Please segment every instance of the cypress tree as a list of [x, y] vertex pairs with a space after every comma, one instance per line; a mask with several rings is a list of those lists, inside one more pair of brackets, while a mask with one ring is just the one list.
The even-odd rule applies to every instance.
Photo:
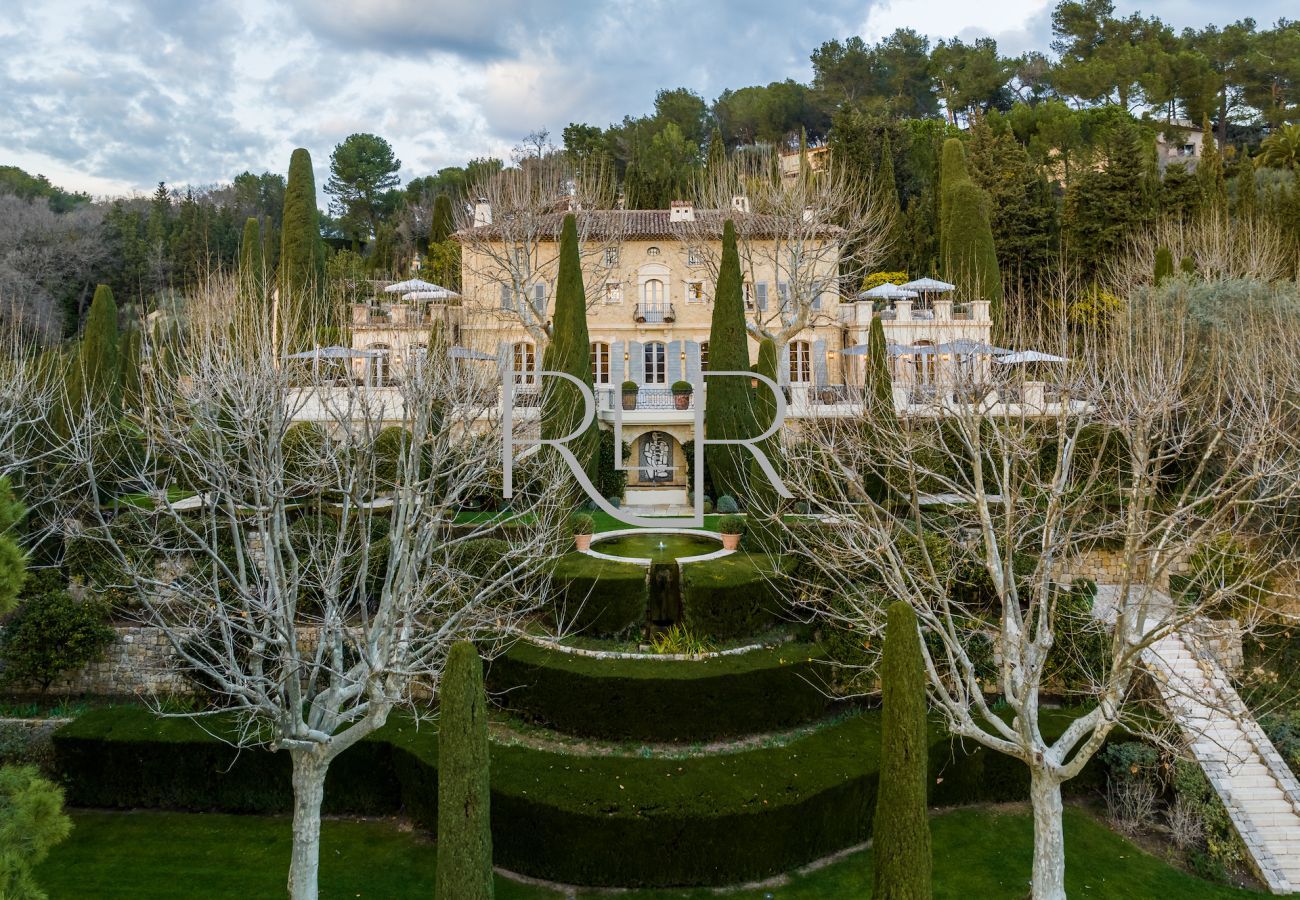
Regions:
[[121, 405], [128, 410], [139, 410], [143, 402], [143, 392], [141, 372], [141, 356], [142, 336], [139, 328], [132, 328], [126, 334], [122, 342], [118, 380]]
[[964, 148], [961, 140], [957, 138], [949, 138], [943, 142], [940, 162], [939, 205], [940, 260], [946, 259], [946, 247], [949, 212], [949, 195], [951, 188], [960, 182], [969, 180]]
[[876, 404], [879, 414], [893, 415], [893, 398], [888, 351], [881, 318], [877, 316], [873, 316], [868, 339], [868, 350], [866, 358], [865, 385], [867, 396]]
[[1202, 207], [1207, 211], [1217, 213], [1226, 210], [1227, 196], [1223, 160], [1207, 113], [1203, 118], [1203, 136], [1201, 157], [1197, 165], [1196, 174], [1201, 187]]
[[22, 520], [26, 512], [14, 495], [8, 479], [0, 476], [0, 615], [7, 614], [14, 609], [26, 577], [26, 555], [15, 539], [16, 527]]
[[706, 157], [706, 179], [710, 181], [719, 175], [725, 162], [726, 153], [724, 141], [719, 128], [715, 127], [711, 134]]
[[320, 232], [315, 183], [310, 154], [306, 149], [298, 148], [292, 153], [284, 199], [279, 270], [279, 327], [290, 353], [311, 343], [314, 337], [313, 329], [330, 327], [334, 322], [324, 304], [324, 250]]
[[460, 900], [490, 900], [494, 896], [490, 820], [490, 781], [488, 736], [482, 663], [475, 646], [466, 640], [451, 647], [443, 674], [440, 691], [436, 897]]
[[120, 354], [119, 345], [118, 313], [112, 290], [106, 285], [101, 284], [96, 289], [88, 314], [78, 354], [70, 374], [69, 397], [72, 416], [79, 416], [85, 404], [97, 409], [115, 406], [119, 396]]
[[1174, 264], [1172, 254], [1169, 248], [1165, 246], [1159, 246], [1156, 252], [1154, 274], [1154, 283], [1158, 286], [1168, 278], [1172, 276], [1174, 271]]
[[[551, 340], [544, 353], [543, 368], [572, 374], [589, 389], [593, 387], [585, 292], [579, 255], [575, 215], [567, 214], [562, 226]], [[584, 406], [583, 396], [576, 386], [564, 379], [548, 377], [544, 379], [542, 427], [542, 437], [555, 440], [570, 433], [581, 423]], [[568, 444], [594, 484], [599, 445], [597, 426], [594, 419], [587, 433]]]
[[948, 208], [944, 242], [946, 249], [944, 263], [945, 277], [957, 286], [958, 296], [968, 299], [982, 299], [990, 302], [990, 314], [996, 327], [1001, 320], [1003, 296], [1001, 278], [989, 218], [987, 195], [967, 178], [954, 184], [944, 197]]
[[1258, 210], [1258, 201], [1255, 176], [1255, 169], [1251, 160], [1243, 151], [1240, 156], [1240, 161], [1237, 168], [1236, 185], [1236, 214], [1238, 218], [1245, 219], [1253, 218]]
[[886, 131], [882, 138], [879, 167], [876, 175], [875, 196], [876, 212], [890, 216], [890, 225], [887, 235], [887, 245], [884, 257], [879, 264], [880, 271], [897, 271], [902, 269], [902, 253], [904, 221], [897, 185], [893, 156], [889, 135]]
[[[724, 225], [722, 247], [710, 333], [710, 371], [748, 371], [750, 366], [744, 307], [743, 289], [734, 222], [729, 218]], [[748, 379], [737, 376], [707, 378], [706, 433], [712, 439], [748, 438], [756, 434], [752, 391]], [[706, 449], [706, 462], [713, 485], [719, 496], [730, 495], [738, 499], [744, 498], [744, 483], [748, 468], [747, 452], [739, 445], [709, 445]]]
[[263, 247], [259, 220], [254, 217], [248, 217], [244, 225], [241, 240], [238, 279], [238, 289], [241, 309], [259, 313], [263, 311], [264, 286]]
[[880, 667], [882, 694], [882, 719], [880, 784], [873, 826], [873, 899], [886, 900], [928, 900], [931, 896], [931, 838], [926, 805], [928, 776], [926, 678], [916, 614], [907, 602], [899, 601], [889, 606], [885, 640]]
[[[757, 457], [751, 457], [749, 464], [748, 487], [749, 539], [757, 549], [772, 553], [780, 549], [780, 509], [781, 499], [774, 486], [760, 466]], [[755, 391], [756, 435], [770, 427], [776, 417], [776, 400], [768, 386], [760, 382]], [[775, 342], [768, 337], [760, 341], [756, 371], [775, 382], [777, 378], [778, 354]], [[777, 472], [781, 474], [780, 441], [777, 434], [763, 440], [759, 445]]]
[[442, 243], [448, 239], [454, 230], [453, 210], [450, 197], [444, 193], [436, 197], [433, 206], [431, 228], [430, 243]]

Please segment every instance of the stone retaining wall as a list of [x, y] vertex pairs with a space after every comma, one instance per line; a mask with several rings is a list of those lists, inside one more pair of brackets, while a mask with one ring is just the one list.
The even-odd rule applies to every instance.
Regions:
[[[171, 667], [172, 648], [163, 633], [153, 626], [115, 626], [116, 637], [99, 659], [80, 669], [62, 674], [50, 685], [48, 693], [56, 695], [88, 695], [118, 697], [158, 694], [183, 695], [193, 694], [193, 686]], [[16, 693], [37, 693], [40, 685], [14, 685], [9, 689]]]

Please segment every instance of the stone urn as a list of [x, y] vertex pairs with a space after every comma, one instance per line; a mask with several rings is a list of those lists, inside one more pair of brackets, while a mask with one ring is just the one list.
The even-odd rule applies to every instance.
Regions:
[[588, 551], [591, 545], [593, 534], [574, 534], [575, 546], [578, 551]]
[[722, 545], [724, 550], [737, 550], [742, 536], [742, 534], [733, 534], [723, 533], [721, 536]]

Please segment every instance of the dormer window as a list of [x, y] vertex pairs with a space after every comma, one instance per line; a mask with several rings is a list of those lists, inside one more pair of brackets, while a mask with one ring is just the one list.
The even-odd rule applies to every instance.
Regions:
[[652, 246], [647, 249], [647, 255], [651, 257], [656, 257], [660, 255], [661, 251], [659, 247], [655, 246]]

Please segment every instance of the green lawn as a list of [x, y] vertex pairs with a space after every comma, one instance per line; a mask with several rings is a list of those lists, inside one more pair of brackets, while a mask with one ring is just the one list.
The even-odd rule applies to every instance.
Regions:
[[[154, 898], [235, 898], [246, 900], [283, 897], [290, 827], [284, 818], [148, 812], [123, 813], [86, 811], [74, 813], [75, 831], [40, 868], [37, 878], [53, 900], [90, 897], [147, 900]], [[964, 808], [933, 818], [936, 898], [1018, 900], [1027, 894], [1032, 824], [1027, 814]], [[323, 829], [322, 898], [427, 899], [433, 897], [435, 848], [429, 840], [385, 822], [326, 821]], [[1251, 897], [1248, 892], [1210, 884], [1167, 866], [1074, 808], [1067, 810], [1068, 886], [1070, 897], [1201, 900]], [[869, 854], [859, 853], [811, 873], [793, 875], [788, 885], [725, 894], [738, 900], [868, 897], [870, 881]], [[502, 900], [559, 900], [561, 894], [498, 879], [496, 896]], [[717, 895], [711, 890], [630, 892], [618, 895], [629, 900], [700, 900]]]

